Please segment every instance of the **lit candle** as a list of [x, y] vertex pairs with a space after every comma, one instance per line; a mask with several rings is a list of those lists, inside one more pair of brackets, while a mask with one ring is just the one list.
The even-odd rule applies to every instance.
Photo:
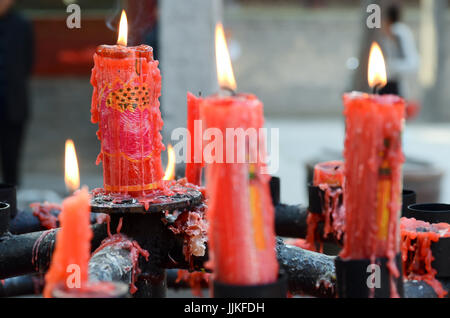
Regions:
[[72, 140], [68, 139], [65, 144], [65, 182], [67, 191], [71, 194], [77, 190], [80, 186], [80, 182], [78, 162], [77, 158], [74, 144]]
[[[402, 164], [404, 160], [401, 144], [401, 136], [404, 123], [405, 109], [405, 103], [400, 97], [392, 95], [375, 95], [356, 92], [344, 94], [344, 112], [346, 119], [346, 134], [344, 155], [345, 163], [344, 203], [346, 216], [344, 246], [339, 256], [345, 260], [352, 260], [386, 258], [391, 277], [399, 277], [399, 269], [395, 262], [396, 255], [400, 252], [400, 245], [399, 220], [401, 208], [402, 178]], [[375, 42], [372, 46], [369, 62], [369, 85], [376, 90], [386, 84], [386, 74], [382, 52]]]
[[127, 47], [127, 24], [124, 10], [120, 22], [117, 45], [102, 45], [98, 47], [94, 56], [94, 66], [91, 78], [91, 82], [94, 87], [91, 106], [92, 122], [100, 124], [97, 135], [101, 142], [101, 151], [96, 163], [103, 162], [104, 189], [108, 192], [125, 193], [138, 196], [155, 187], [155, 183], [163, 178], [163, 172], [160, 154], [164, 148], [160, 131], [163, 125], [158, 100], [161, 88], [161, 79], [158, 62], [153, 59], [153, 51], [151, 47], [144, 45], [133, 47]]
[[[62, 210], [59, 216], [59, 220], [61, 228], [56, 235], [56, 243], [50, 267], [45, 277], [46, 283], [44, 293], [44, 297], [52, 297], [52, 291], [56, 286], [61, 284], [68, 289], [70, 288], [85, 289], [88, 281], [88, 263], [90, 256], [90, 241], [93, 235], [90, 225], [90, 201], [88, 191], [86, 186], [62, 202]], [[74, 185], [79, 185], [79, 175], [75, 157], [66, 164], [66, 184], [69, 190]]]
[[[256, 129], [258, 145], [235, 143], [233, 137], [223, 138], [223, 158], [218, 155], [220, 151], [216, 150], [215, 162], [208, 162], [206, 176], [208, 203], [207, 219], [209, 223], [208, 238], [214, 277], [217, 282], [233, 285], [259, 285], [277, 281], [278, 266], [275, 251], [274, 214], [269, 185], [270, 176], [261, 172], [265, 167], [265, 150], [258, 147], [263, 144], [259, 129], [264, 125], [263, 104], [252, 94], [240, 94], [229, 96], [219, 94], [199, 99], [200, 118], [204, 121], [205, 129], [212, 128], [221, 132], [223, 137], [227, 135], [226, 128]], [[216, 52], [219, 84], [223, 90], [235, 91], [236, 87], [222, 25], [216, 26]], [[245, 152], [245, 161], [238, 161], [239, 154]], [[249, 158], [256, 158], [255, 163], [250, 163]], [[232, 162], [227, 160], [233, 156]]]

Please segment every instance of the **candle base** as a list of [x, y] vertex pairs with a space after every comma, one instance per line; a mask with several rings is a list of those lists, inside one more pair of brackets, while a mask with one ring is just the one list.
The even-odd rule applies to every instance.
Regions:
[[372, 271], [369, 266], [372, 262], [368, 259], [352, 260], [345, 260], [339, 257], [335, 258], [336, 277], [337, 293], [339, 298], [389, 298], [392, 296], [391, 283], [391, 276], [394, 281], [397, 294], [403, 298], [403, 280], [401, 255], [399, 252], [395, 259], [396, 264], [400, 276], [396, 278], [392, 276], [387, 265], [388, 258], [376, 258], [374, 265], [378, 265], [379, 270]]
[[286, 298], [288, 290], [287, 279], [286, 275], [280, 275], [278, 280], [272, 283], [265, 284], [259, 285], [235, 285], [227, 284], [217, 281], [213, 281], [213, 297], [216, 298]]

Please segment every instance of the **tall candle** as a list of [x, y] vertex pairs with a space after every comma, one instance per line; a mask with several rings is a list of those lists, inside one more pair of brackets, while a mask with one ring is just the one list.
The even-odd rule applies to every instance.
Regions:
[[[278, 273], [278, 265], [275, 253], [274, 213], [269, 186], [270, 176], [261, 172], [265, 168], [264, 159], [265, 149], [258, 149], [255, 145], [231, 143], [231, 138], [224, 138], [223, 143], [224, 149], [222, 158], [224, 162], [212, 162], [207, 165], [206, 179], [207, 183], [209, 229], [208, 234], [211, 258], [213, 265], [214, 279], [223, 283], [238, 285], [250, 285], [267, 283], [276, 281]], [[263, 127], [263, 104], [254, 96], [247, 93], [231, 97], [211, 96], [202, 100], [200, 109], [206, 128], [217, 128], [225, 137], [227, 128], [257, 128]], [[236, 154], [245, 147], [246, 158], [258, 158], [256, 163], [242, 162], [237, 162]], [[234, 157], [235, 162], [226, 162], [228, 157]], [[258, 132], [258, 146], [262, 137]], [[220, 161], [220, 156], [215, 158]]]
[[[277, 281], [278, 266], [275, 251], [274, 213], [269, 185], [270, 175], [264, 174], [265, 162], [265, 148], [260, 130], [264, 123], [263, 104], [252, 94], [242, 94], [226, 96], [220, 94], [199, 100], [200, 117], [204, 122], [204, 129], [211, 129], [210, 133], [221, 132], [213, 141], [217, 146], [211, 153], [214, 158], [207, 158], [211, 145], [205, 143], [203, 160], [207, 162], [206, 179], [208, 202], [207, 218], [209, 223], [208, 242], [215, 281], [233, 285], [257, 285]], [[235, 83], [222, 26], [219, 24], [216, 28], [216, 52], [219, 84], [223, 89], [235, 90]], [[256, 138], [245, 137], [241, 138], [229, 134], [229, 129], [241, 129], [237, 134], [252, 130]]]
[[344, 204], [346, 217], [344, 247], [340, 255], [341, 258], [358, 259], [372, 259], [376, 257], [388, 257], [392, 262], [399, 250], [400, 243], [399, 222], [401, 206], [402, 178], [402, 164], [404, 160], [401, 144], [401, 135], [403, 126], [405, 110], [405, 103], [400, 97], [391, 95], [372, 95], [354, 92], [344, 95], [344, 113], [346, 117], [345, 162]]
[[188, 181], [189, 182], [197, 185], [201, 185], [202, 165], [202, 144], [201, 127], [199, 103], [202, 100], [189, 92], [187, 95], [187, 127], [189, 134], [190, 138], [188, 140], [187, 153], [186, 172], [185, 174]]
[[104, 189], [108, 192], [127, 193], [134, 195], [141, 195], [147, 190], [154, 188], [154, 182], [161, 180], [163, 176], [163, 172], [161, 160], [161, 152], [164, 148], [160, 131], [163, 126], [158, 100], [161, 88], [161, 79], [158, 62], [153, 59], [153, 51], [151, 47], [144, 45], [133, 47], [126, 47], [126, 40], [121, 39], [118, 45], [102, 45], [98, 47], [94, 56], [94, 67], [92, 71], [91, 82], [94, 87], [91, 106], [92, 122], [100, 125], [97, 135], [101, 142], [101, 150], [96, 163], [103, 162]]
[[66, 288], [70, 288], [69, 283], [75, 283], [79, 279], [80, 286], [77, 287], [81, 289], [86, 287], [88, 282], [88, 264], [91, 249], [90, 244], [93, 234], [90, 225], [90, 201], [87, 188], [83, 188], [76, 193], [62, 202], [62, 211], [59, 216], [61, 228], [56, 235], [56, 243], [50, 267], [45, 277], [44, 297], [51, 297], [53, 288], [59, 284], [65, 284]]

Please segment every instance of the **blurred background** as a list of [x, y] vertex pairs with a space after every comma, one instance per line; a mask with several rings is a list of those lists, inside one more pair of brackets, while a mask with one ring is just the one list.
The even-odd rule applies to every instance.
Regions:
[[[74, 139], [80, 166], [81, 183], [94, 187], [102, 187], [102, 168], [94, 163], [101, 147], [95, 135], [97, 127], [90, 123], [90, 107], [92, 88], [89, 81], [95, 47], [100, 44], [115, 44], [119, 10], [126, 8], [130, 25], [130, 44], [145, 43], [152, 45], [160, 62], [163, 80], [161, 104], [165, 126], [164, 137], [167, 144], [172, 128], [186, 126], [186, 92], [209, 94], [217, 91], [214, 52], [214, 25], [220, 19], [224, 23], [239, 92], [255, 93], [264, 102], [267, 127], [280, 128], [279, 169], [277, 174], [282, 180], [282, 200], [287, 203], [307, 203], [306, 186], [307, 170], [314, 162], [340, 158], [343, 146], [344, 128], [341, 97], [344, 92], [356, 89], [368, 91], [366, 75], [368, 48], [373, 40], [379, 41], [386, 56], [391, 88], [407, 99], [409, 119], [404, 132], [404, 150], [408, 159], [405, 169], [405, 186], [420, 191], [419, 201], [450, 201], [450, 87], [450, 21], [449, 0], [372, 1], [332, 0], [159, 0], [94, 0], [0, 0], [0, 3], [14, 2], [15, 9], [22, 17], [20, 22], [33, 32], [23, 37], [29, 46], [18, 46], [18, 52], [28, 51], [33, 53], [22, 62], [17, 58], [17, 64], [21, 65], [32, 58], [32, 71], [29, 82], [29, 114], [15, 119], [18, 133], [23, 132], [23, 145], [20, 158], [19, 199], [22, 206], [33, 200], [56, 200], [65, 193], [64, 178], [64, 143], [67, 138]], [[368, 16], [367, 6], [377, 3], [382, 9], [382, 28], [369, 29], [366, 24]], [[66, 19], [73, 13], [65, 11], [70, 4], [77, 4], [81, 9], [81, 28], [67, 28]], [[8, 41], [3, 37], [2, 53], [8, 51]], [[5, 31], [13, 25], [1, 22], [0, 31]], [[10, 137], [16, 133], [11, 129], [1, 135]]]

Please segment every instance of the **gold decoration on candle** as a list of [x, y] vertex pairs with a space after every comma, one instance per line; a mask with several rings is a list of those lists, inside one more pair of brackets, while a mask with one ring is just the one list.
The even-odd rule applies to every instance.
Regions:
[[380, 47], [377, 42], [373, 42], [371, 46], [369, 57], [368, 66], [368, 82], [370, 87], [376, 87], [380, 88], [385, 86], [387, 82], [386, 68], [384, 59], [383, 54]]
[[119, 31], [117, 43], [119, 45], [127, 46], [127, 40], [128, 28], [127, 17], [125, 11], [126, 10], [122, 10], [119, 26]]
[[73, 141], [71, 139], [67, 139], [65, 145], [65, 182], [67, 190], [71, 193], [80, 188], [80, 183], [79, 170], [77, 158], [75, 149]]
[[219, 85], [222, 88], [231, 90], [235, 92], [237, 85], [234, 76], [230, 57], [225, 37], [223, 26], [221, 23], [217, 23], [215, 31], [215, 48], [216, 58], [217, 74]]

